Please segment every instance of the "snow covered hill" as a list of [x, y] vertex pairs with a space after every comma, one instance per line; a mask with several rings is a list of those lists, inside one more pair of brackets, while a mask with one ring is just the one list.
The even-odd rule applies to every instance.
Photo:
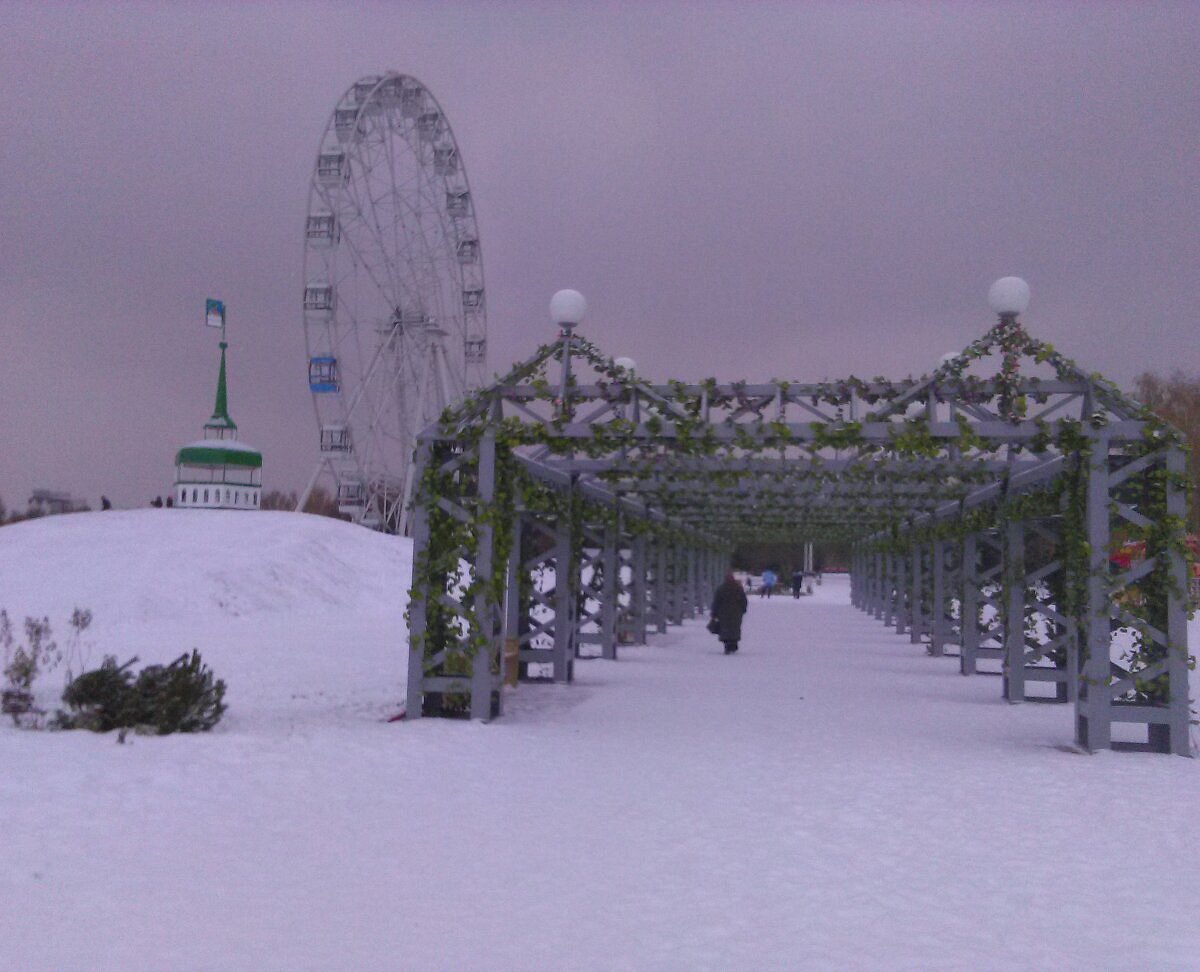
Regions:
[[1200, 967], [1200, 843], [1196, 835], [1200, 764], [1177, 757], [1073, 751], [1070, 707], [1003, 703], [998, 678], [961, 678], [954, 658], [933, 658], [849, 606], [847, 579], [829, 576], [813, 598], [752, 599], [740, 653], [727, 657], [699, 619], [622, 651], [620, 661], [579, 661], [575, 685], [522, 685], [509, 697], [506, 718], [488, 725], [429, 719], [389, 724], [405, 687], [404, 600], [412, 556], [408, 543], [319, 518], [285, 514], [150, 510], [64, 516], [0, 529], [0, 603], [16, 615], [48, 613], [57, 627], [76, 604], [96, 612], [92, 664], [105, 652], [164, 661], [195, 645], [229, 683], [229, 713], [211, 734], [157, 738], [22, 731], [0, 724], [0, 970], [281, 969], [1176, 969]]
[[[403, 696], [407, 652], [403, 618], [411, 569], [411, 543], [322, 517], [280, 512], [148, 509], [85, 513], [31, 520], [0, 529], [0, 602], [19, 631], [24, 616], [48, 616], [60, 647], [68, 643], [68, 620], [75, 606], [91, 610], [94, 618], [74, 665], [96, 666], [106, 654], [163, 663], [195, 647], [229, 687], [230, 724], [236, 726], [266, 716], [278, 718], [289, 708], [295, 720], [311, 717], [310, 701], [321, 690], [324, 705], [371, 705], [394, 712]], [[62, 670], [42, 682], [42, 702], [53, 705], [62, 687]]]

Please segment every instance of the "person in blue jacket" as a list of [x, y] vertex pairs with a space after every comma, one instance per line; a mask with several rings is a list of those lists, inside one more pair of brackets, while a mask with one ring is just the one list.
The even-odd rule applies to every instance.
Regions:
[[771, 598], [777, 577], [774, 571], [769, 568], [763, 571], [762, 578], [762, 588], [759, 595]]

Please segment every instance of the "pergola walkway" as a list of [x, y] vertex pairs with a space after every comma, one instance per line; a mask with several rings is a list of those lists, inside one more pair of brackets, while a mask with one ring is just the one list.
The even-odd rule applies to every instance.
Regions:
[[[958, 648], [965, 675], [1000, 661], [1004, 675], [998, 691], [1011, 703], [1024, 703], [1049, 686], [1055, 699], [1074, 708], [1074, 742], [1090, 752], [1120, 747], [1189, 755], [1185, 458], [1179, 433], [1111, 384], [1027, 333], [1018, 319], [1029, 299], [1025, 282], [1003, 277], [988, 295], [1000, 319], [987, 333], [919, 378], [760, 383], [705, 381], [652, 385], [574, 332], [586, 305], [580, 294], [561, 290], [550, 303], [560, 336], [422, 431], [413, 464], [414, 573], [409, 605], [408, 715], [493, 719], [503, 714], [503, 680], [572, 682], [578, 659], [594, 646], [605, 659], [700, 614], [738, 544], [759, 540], [851, 544], [854, 605], [938, 655]], [[1133, 550], [1122, 567], [1116, 552]]]

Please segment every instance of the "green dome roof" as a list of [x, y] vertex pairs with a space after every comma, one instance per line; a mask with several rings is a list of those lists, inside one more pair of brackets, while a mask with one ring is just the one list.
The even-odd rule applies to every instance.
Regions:
[[176, 455], [176, 465], [220, 465], [262, 468], [262, 454], [257, 450], [236, 440], [207, 439], [192, 443], [181, 448]]

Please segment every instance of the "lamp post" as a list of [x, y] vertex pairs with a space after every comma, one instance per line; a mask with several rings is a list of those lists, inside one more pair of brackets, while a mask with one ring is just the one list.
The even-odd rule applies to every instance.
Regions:
[[1022, 278], [1010, 276], [998, 279], [990, 287], [988, 293], [989, 304], [999, 317], [998, 342], [1002, 352], [1001, 391], [1000, 411], [1002, 416], [1010, 420], [1019, 418], [1014, 411], [1015, 398], [1014, 393], [1017, 377], [1019, 355], [1024, 343], [1022, 329], [1017, 317], [1027, 309], [1030, 297], [1030, 288]]
[[560, 329], [560, 337], [562, 345], [561, 356], [561, 381], [558, 399], [560, 417], [564, 420], [570, 420], [570, 411], [567, 399], [567, 393], [570, 374], [570, 346], [573, 329], [581, 322], [586, 313], [587, 307], [586, 299], [578, 291], [571, 289], [564, 289], [555, 293], [551, 299], [549, 307], [551, 319]]
[[[554, 651], [553, 674], [555, 681], [568, 682], [573, 681], [573, 666], [578, 644], [575, 594], [580, 581], [578, 566], [574, 560], [572, 537], [574, 530], [574, 488], [577, 474], [572, 472], [567, 490], [567, 509], [556, 521], [554, 558], [556, 578], [554, 601]], [[557, 403], [558, 413], [555, 420], [565, 424], [571, 417], [568, 395], [572, 330], [583, 320], [587, 306], [585, 298], [576, 290], [564, 289], [554, 294], [549, 305], [551, 320], [560, 328], [561, 348], [561, 381]], [[573, 451], [568, 448], [564, 457], [570, 461], [573, 457]]]
[[991, 286], [988, 292], [988, 300], [991, 307], [999, 316], [1002, 323], [1013, 324], [1018, 316], [1027, 309], [1030, 298], [1030, 288], [1026, 281], [1018, 277], [1011, 276], [998, 279]]

